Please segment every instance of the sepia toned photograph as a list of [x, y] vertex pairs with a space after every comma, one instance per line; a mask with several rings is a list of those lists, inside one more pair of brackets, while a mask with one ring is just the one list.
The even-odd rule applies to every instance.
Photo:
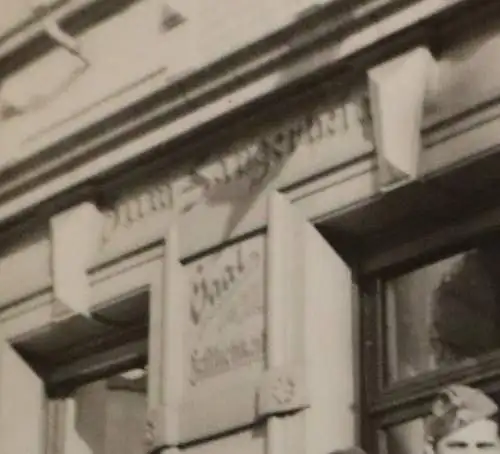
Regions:
[[500, 454], [500, 0], [0, 0], [0, 454]]

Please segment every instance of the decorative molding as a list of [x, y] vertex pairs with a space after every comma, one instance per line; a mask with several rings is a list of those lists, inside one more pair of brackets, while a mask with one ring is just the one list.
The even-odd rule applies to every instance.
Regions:
[[131, 195], [128, 195], [120, 199], [116, 204], [114, 209], [106, 211], [103, 232], [103, 241], [107, 242], [118, 228], [127, 228], [148, 217], [160, 211], [172, 210], [174, 205], [174, 197], [171, 183], [168, 181], [158, 183], [146, 188], [142, 188]]
[[46, 29], [40, 24], [40, 19], [54, 21], [58, 23], [74, 37], [101, 21], [117, 13], [138, 0], [119, 0], [109, 3], [96, 0], [56, 0], [50, 5], [44, 5], [40, 8], [35, 5], [34, 13], [24, 23], [20, 24], [5, 36], [0, 37], [0, 73], [5, 74], [13, 73], [53, 49], [55, 43], [46, 39]]
[[309, 402], [305, 382], [305, 374], [302, 366], [285, 366], [280, 368], [274, 368], [266, 371], [263, 379], [258, 391], [258, 413], [260, 417], [264, 417], [294, 412], [305, 409], [309, 406]]
[[[22, 115], [46, 108], [50, 111], [50, 104], [61, 96], [86, 74], [91, 65], [90, 56], [95, 54], [85, 46], [85, 38], [75, 37], [66, 32], [60, 24], [61, 19], [50, 13], [53, 6], [42, 2], [33, 7], [33, 16], [44, 30], [46, 35], [61, 49], [65, 50], [74, 59], [64, 59], [64, 64], [59, 63], [57, 67], [61, 75], [53, 74], [46, 78], [42, 84], [32, 83], [38, 79], [35, 75], [31, 78], [29, 69], [14, 72], [10, 74], [6, 71], [1, 83], [0, 98], [0, 122], [5, 121], [13, 117]], [[161, 17], [160, 32], [165, 32], [183, 23], [185, 19], [181, 14], [166, 4], [162, 4], [158, 13]], [[13, 147], [22, 146], [32, 138], [30, 134], [35, 136], [43, 135], [43, 131], [35, 129], [18, 139], [22, 143], [15, 143]], [[82, 111], [88, 111], [92, 109], [92, 105], [87, 105], [83, 102]], [[47, 126], [49, 130], [55, 127], [58, 123]], [[107, 99], [99, 99], [97, 103], [103, 103]], [[123, 87], [119, 87], [116, 91], [124, 91]], [[37, 62], [30, 66], [35, 66], [35, 73]], [[163, 39], [158, 34], [158, 40]], [[69, 120], [64, 117], [63, 122]], [[17, 122], [22, 123], [23, 119]], [[87, 82], [83, 81], [83, 86]]]
[[[328, 140], [331, 146], [332, 161], [336, 161], [335, 152], [343, 141], [352, 140], [359, 143], [360, 137], [369, 142], [371, 133], [369, 110], [367, 100], [364, 96], [355, 94], [344, 103], [338, 102], [317, 106], [278, 127], [265, 132], [254, 139], [239, 142], [231, 146], [229, 152], [219, 155], [206, 158], [193, 166], [186, 176], [166, 178], [120, 199], [112, 210], [106, 211], [106, 216], [104, 242], [109, 241], [116, 230], [127, 228], [160, 211], [173, 211], [175, 206], [177, 214], [185, 214], [204, 202], [209, 205], [243, 199], [259, 189], [279, 172], [284, 164], [301, 149], [303, 153], [315, 153], [315, 147]], [[301, 171], [307, 176], [308, 168]]]
[[[1, 205], [0, 222], [21, 214], [63, 192], [74, 190], [81, 183], [116, 168], [125, 162], [154, 149], [158, 145], [172, 140], [220, 116], [294, 83], [322, 69], [327, 68], [350, 56], [350, 67], [357, 67], [356, 58], [364, 48], [405, 28], [411, 33], [411, 27], [455, 7], [471, 4], [470, 0], [454, 0], [437, 4], [433, 1], [415, 0], [401, 9], [390, 0], [385, 0], [370, 8], [362, 1], [334, 2], [307, 16], [285, 26], [269, 39], [265, 39], [233, 54], [222, 61], [186, 76], [153, 88], [152, 92], [132, 106], [134, 112], [145, 112], [133, 116], [133, 123], [130, 115], [110, 115], [103, 118], [96, 116], [92, 127], [82, 131], [77, 123], [65, 125], [57, 136], [47, 141], [34, 141], [22, 156], [30, 156], [9, 168], [9, 178], [4, 174], [0, 190]], [[245, 94], [238, 94], [238, 102], [227, 102], [241, 87], [246, 87]], [[285, 66], [284, 56], [297, 55], [297, 59]], [[382, 45], [373, 47], [372, 58], [376, 59]], [[276, 75], [281, 72], [288, 75], [276, 83]], [[343, 30], [341, 48], [339, 48], [339, 30]], [[113, 110], [124, 113], [125, 105]], [[361, 65], [370, 64], [364, 55]], [[153, 124], [161, 124], [161, 130], [154, 129]], [[366, 39], [360, 40], [352, 39], [361, 35]], [[98, 148], [100, 159], [94, 160]], [[142, 107], [147, 98], [147, 111]], [[349, 8], [341, 9], [344, 4], [349, 4]], [[385, 42], [382, 49], [389, 51]], [[66, 167], [63, 179], [61, 170]], [[18, 172], [18, 165], [24, 169]], [[127, 143], [127, 151], [122, 150]]]

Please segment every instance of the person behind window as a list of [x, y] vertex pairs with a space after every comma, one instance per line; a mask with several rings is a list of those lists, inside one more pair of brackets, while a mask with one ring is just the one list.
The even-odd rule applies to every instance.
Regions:
[[431, 413], [426, 422], [426, 438], [434, 454], [500, 454], [500, 440], [498, 423], [496, 419], [498, 408], [494, 401], [477, 389], [462, 385], [451, 385], [440, 392], [433, 403]]

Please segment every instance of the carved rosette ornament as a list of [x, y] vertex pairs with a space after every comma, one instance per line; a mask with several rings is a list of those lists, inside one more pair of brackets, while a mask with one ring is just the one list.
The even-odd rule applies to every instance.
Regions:
[[305, 381], [304, 367], [296, 366], [294, 367], [285, 367], [277, 369], [271, 369], [266, 372], [258, 392], [258, 413], [262, 417], [294, 412], [309, 407]]
[[291, 403], [295, 395], [296, 391], [296, 384], [294, 378], [290, 376], [285, 375], [277, 378], [275, 383], [272, 385], [272, 389], [271, 394], [273, 398], [278, 405], [286, 405]]

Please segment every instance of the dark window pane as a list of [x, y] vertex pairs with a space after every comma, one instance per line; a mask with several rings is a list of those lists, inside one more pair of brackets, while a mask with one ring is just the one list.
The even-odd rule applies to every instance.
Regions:
[[388, 373], [390, 382], [408, 378], [493, 351], [500, 347], [500, 247], [494, 246], [474, 250], [445, 259], [389, 281], [386, 286], [386, 320]]

